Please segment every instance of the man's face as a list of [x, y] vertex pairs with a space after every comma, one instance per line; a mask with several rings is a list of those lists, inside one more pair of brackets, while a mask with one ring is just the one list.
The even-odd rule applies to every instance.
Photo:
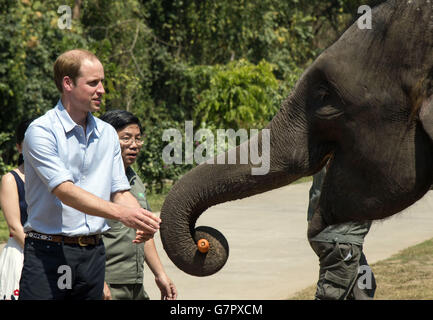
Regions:
[[72, 104], [76, 111], [80, 112], [91, 112], [98, 111], [100, 108], [102, 96], [105, 92], [102, 82], [104, 79], [104, 70], [102, 64], [97, 60], [91, 60], [87, 59], [82, 62], [80, 70], [80, 76], [76, 79], [76, 83], [71, 85], [71, 95], [70, 95]]
[[121, 148], [121, 152], [123, 161], [125, 168], [130, 166], [135, 162], [143, 143], [141, 139], [141, 134], [139, 126], [136, 124], [130, 124], [121, 130], [117, 131], [119, 138]]

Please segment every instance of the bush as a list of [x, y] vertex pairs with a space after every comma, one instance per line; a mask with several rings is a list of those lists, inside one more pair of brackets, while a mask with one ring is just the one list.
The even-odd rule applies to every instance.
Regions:
[[162, 153], [164, 148], [168, 143], [162, 140], [164, 130], [172, 128], [179, 129], [180, 125], [176, 122], [168, 120], [162, 120], [157, 123], [155, 122], [152, 124], [143, 126], [143, 137], [144, 143], [138, 158], [137, 160], [138, 172], [143, 181], [147, 184], [147, 187], [150, 192], [162, 193], [164, 186], [168, 181], [177, 181], [181, 175], [192, 168], [194, 165], [178, 164], [166, 164], [163, 162]]
[[6, 164], [3, 159], [2, 155], [4, 151], [3, 146], [2, 148], [3, 143], [4, 143], [10, 140], [11, 134], [9, 133], [0, 133], [0, 147], [1, 145], [0, 152], [0, 176], [2, 176], [6, 173], [13, 169], [13, 166]]
[[220, 128], [231, 128], [236, 130], [240, 128], [263, 128], [272, 118], [278, 110], [280, 100], [278, 90], [279, 84], [272, 71], [274, 67], [267, 62], [262, 60], [257, 66], [247, 61], [242, 59], [242, 60], [232, 62], [224, 66], [217, 65], [213, 67], [215, 71], [210, 78], [210, 87], [201, 93], [200, 101], [195, 111], [195, 119], [199, 122], [209, 122]]

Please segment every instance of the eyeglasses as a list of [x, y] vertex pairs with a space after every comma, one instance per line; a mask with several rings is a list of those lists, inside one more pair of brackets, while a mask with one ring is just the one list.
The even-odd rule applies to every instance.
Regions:
[[125, 145], [131, 145], [135, 142], [138, 147], [141, 147], [144, 143], [145, 142], [140, 139], [142, 138], [135, 139], [137, 138], [129, 137], [122, 137], [124, 138], [120, 138], [121, 143]]

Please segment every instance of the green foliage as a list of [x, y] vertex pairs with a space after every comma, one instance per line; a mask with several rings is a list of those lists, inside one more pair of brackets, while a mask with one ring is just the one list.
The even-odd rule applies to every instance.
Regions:
[[153, 212], [160, 212], [165, 199], [167, 195], [170, 190], [171, 185], [167, 183], [159, 193], [157, 193], [155, 188], [152, 192], [146, 192], [146, 197], [151, 208], [152, 213]]
[[[0, 67], [0, 119], [0, 127], [3, 132], [13, 133], [16, 126], [22, 119], [41, 115], [54, 106], [59, 98], [57, 90], [52, 79], [52, 65], [55, 59], [60, 53], [69, 48], [81, 47], [86, 43], [80, 35], [80, 28], [72, 23], [72, 29], [66, 31], [57, 27], [57, 19], [59, 15], [57, 11], [58, 4], [54, 1], [9, 1], [0, 17]], [[4, 144], [3, 160], [8, 163], [12, 163], [15, 153], [13, 140]]]
[[[66, 0], [60, 3], [55, 0], [2, 0], [0, 4], [0, 117], [1, 150], [0, 169], [4, 171], [15, 163], [17, 158], [13, 139], [5, 139], [11, 136], [20, 120], [42, 115], [58, 101], [59, 95], [52, 79], [52, 66], [57, 56], [68, 49], [83, 48], [93, 51], [104, 65], [106, 93], [102, 112], [112, 109], [126, 109], [137, 115], [144, 125], [148, 140], [139, 161], [139, 173], [149, 185], [161, 189], [165, 179], [176, 180], [189, 166], [164, 166], [161, 155], [165, 143], [161, 137], [164, 128], [181, 128], [186, 120], [195, 119], [195, 128], [259, 128], [266, 125], [278, 108], [283, 98], [287, 96], [305, 67], [327, 46], [332, 42], [350, 20], [357, 15], [358, 5], [381, 2], [376, 0], [295, 0], [291, 1], [271, 0], [216, 0], [210, 1], [178, 0], [128, 0], [122, 1], [100, 0]], [[58, 12], [59, 5], [69, 5], [73, 12], [71, 29], [59, 29], [58, 21], [62, 14]]]
[[278, 83], [272, 71], [273, 66], [265, 61], [261, 61], [258, 65], [254, 65], [244, 60], [235, 61], [223, 66], [214, 66], [215, 70], [210, 80], [210, 87], [202, 92], [200, 102], [197, 106], [196, 111], [196, 118], [202, 121], [211, 123], [220, 128], [232, 128], [236, 130], [239, 128], [263, 128], [271, 119], [278, 109], [279, 104], [274, 103], [279, 101], [278, 94]]
[[149, 111], [149, 106], [152, 106], [152, 100], [148, 93], [151, 85], [151, 73], [150, 66], [151, 62], [152, 38], [149, 30], [139, 10], [139, 3], [133, 0], [123, 1], [113, 1], [99, 0], [97, 1], [83, 1], [81, 23], [90, 48], [98, 57], [104, 65], [105, 77], [105, 102], [106, 110], [115, 109], [124, 109], [135, 113], [136, 109]]
[[[167, 143], [162, 140], [164, 130], [173, 128], [181, 130], [177, 122], [165, 120], [151, 126], [144, 126], [143, 138], [144, 144], [137, 160], [138, 171], [142, 179], [147, 184], [149, 191], [161, 193], [167, 180], [177, 180], [180, 175], [192, 168], [192, 165], [167, 164], [163, 162], [162, 151]], [[184, 145], [184, 140], [182, 140], [182, 144]]]
[[1, 146], [0, 153], [0, 176], [2, 176], [6, 173], [10, 171], [13, 167], [12, 166], [5, 163], [2, 156], [4, 152], [3, 145], [5, 142], [10, 140], [10, 134], [8, 133], [0, 133], [0, 148]]
[[214, 1], [152, 0], [143, 5], [149, 13], [148, 20], [149, 25], [154, 31], [155, 37], [167, 45], [167, 50], [177, 58], [189, 62], [194, 65], [204, 65], [225, 64], [230, 61], [244, 59], [256, 64], [264, 59], [277, 65], [277, 71], [281, 78], [293, 70], [294, 64], [303, 64], [309, 59], [314, 58], [315, 50], [310, 46], [313, 37], [312, 28], [313, 17], [307, 12], [307, 8], [315, 6], [318, 1], [288, 1], [266, 0], [231, 1], [219, 0]]

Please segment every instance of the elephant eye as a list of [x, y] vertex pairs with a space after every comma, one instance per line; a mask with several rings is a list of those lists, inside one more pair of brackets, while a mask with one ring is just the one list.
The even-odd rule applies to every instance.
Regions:
[[340, 116], [345, 113], [343, 111], [337, 108], [332, 105], [326, 105], [321, 107], [315, 111], [315, 116], [320, 119], [329, 120], [335, 119], [336, 118]]
[[325, 101], [330, 95], [328, 90], [324, 87], [320, 87], [317, 91], [317, 99], [319, 99], [321, 101]]

